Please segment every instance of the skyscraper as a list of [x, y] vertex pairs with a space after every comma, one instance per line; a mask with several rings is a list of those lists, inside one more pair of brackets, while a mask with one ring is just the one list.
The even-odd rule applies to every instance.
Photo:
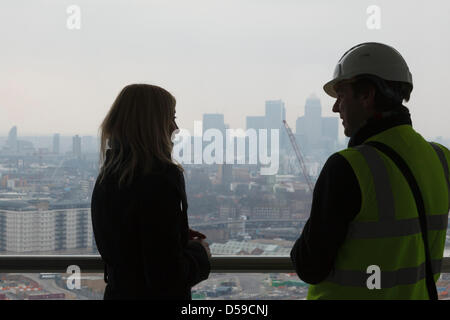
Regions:
[[246, 130], [251, 130], [249, 129], [255, 130], [256, 134], [256, 147], [254, 148], [250, 148], [250, 141], [249, 137], [245, 137], [245, 148], [246, 162], [253, 158], [257, 159], [258, 157], [258, 147], [259, 149], [258, 134], [260, 129], [266, 129], [266, 117], [264, 116], [247, 116], [246, 119]]
[[316, 149], [327, 149], [332, 150], [336, 146], [338, 138], [338, 117], [322, 117], [321, 112], [321, 102], [315, 95], [311, 95], [306, 101], [305, 106], [305, 114], [303, 117], [299, 117], [296, 122], [296, 137], [300, 147], [309, 151]]
[[53, 153], [55, 154], [59, 154], [60, 150], [60, 136], [57, 132], [55, 135], [54, 133], [53, 140]]
[[260, 129], [262, 129], [266, 128], [266, 122], [265, 124], [266, 118], [265, 116], [247, 116], [246, 119], [246, 130], [251, 129], [253, 129], [257, 131]]
[[306, 101], [305, 106], [305, 117], [306, 119], [305, 124], [306, 134], [308, 138], [308, 144], [312, 147], [318, 147], [322, 134], [322, 127], [321, 108], [321, 104], [319, 99], [315, 95], [311, 95]]
[[[224, 115], [222, 114], [203, 114], [202, 129], [203, 135], [205, 134], [206, 130], [211, 129], [216, 129], [220, 131], [223, 137], [222, 142], [223, 150], [222, 150], [224, 158], [225, 160], [226, 142], [226, 130], [228, 126], [224, 123]], [[209, 142], [204, 142], [203, 145], [203, 150], [205, 149], [208, 144], [209, 146]], [[215, 152], [213, 152], [213, 156], [215, 156]]]
[[265, 103], [265, 113], [267, 128], [270, 129], [278, 129], [280, 128], [282, 124], [282, 120], [284, 120], [286, 116], [285, 109], [285, 103], [281, 100], [267, 100]]
[[[270, 137], [270, 130], [273, 129], [279, 130], [279, 149], [285, 149], [288, 137], [286, 132], [282, 121], [286, 119], [286, 115], [285, 104], [282, 100], [267, 100], [265, 103], [265, 109], [266, 127], [268, 130], [268, 137]], [[270, 151], [271, 142], [269, 139], [270, 142], [268, 147]]]
[[84, 137], [81, 137], [82, 148], [83, 146], [82, 152], [85, 153], [95, 152], [96, 150], [96, 146], [94, 145], [95, 141], [93, 136], [83, 136]]
[[209, 129], [217, 129], [221, 131], [224, 136], [225, 134], [225, 130], [226, 126], [224, 122], [224, 115], [222, 114], [204, 114], [203, 117], [203, 123], [202, 121], [203, 128], [203, 132], [204, 132]]
[[338, 129], [339, 125], [338, 118], [336, 117], [323, 117], [322, 120], [322, 137], [328, 141], [329, 144], [330, 142], [330, 147], [334, 147], [337, 144], [338, 140]]
[[17, 127], [15, 126], [13, 126], [10, 130], [8, 136], [7, 145], [10, 150], [11, 151], [15, 153], [16, 152], [18, 152], [17, 132]]
[[77, 135], [76, 134], [73, 138], [73, 142], [72, 149], [73, 154], [79, 158], [81, 158], [81, 138]]
[[[265, 103], [265, 116], [246, 116], [246, 130], [252, 129], [256, 130], [258, 141], [257, 140], [256, 153], [260, 153], [260, 140], [259, 129], [265, 129], [267, 134], [267, 153], [271, 154], [272, 141], [271, 140], [271, 130], [278, 130], [279, 148], [274, 150], [275, 152], [279, 154], [280, 150], [289, 146], [289, 142], [287, 134], [284, 128], [283, 120], [286, 118], [285, 103], [281, 100], [267, 100]], [[253, 149], [249, 147], [249, 139], [246, 139], [246, 158], [250, 157], [249, 151]]]
[[312, 94], [307, 99], [305, 105], [305, 116], [310, 119], [316, 118], [320, 118], [321, 116], [321, 104], [320, 100], [316, 95]]
[[230, 164], [220, 164], [219, 167], [218, 177], [221, 184], [225, 186], [228, 190], [230, 188], [230, 184], [232, 181], [232, 174], [233, 166]]

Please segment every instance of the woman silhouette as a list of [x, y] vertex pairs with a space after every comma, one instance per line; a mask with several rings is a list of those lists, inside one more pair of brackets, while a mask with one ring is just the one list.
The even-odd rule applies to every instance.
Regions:
[[157, 86], [142, 84], [134, 84], [125, 87], [119, 94], [100, 127], [101, 144], [100, 151], [100, 171], [93, 191], [91, 207], [93, 228], [97, 247], [105, 264], [105, 278], [106, 286], [104, 299], [191, 299], [191, 287], [208, 278], [210, 270], [210, 250], [203, 234], [189, 229], [187, 218], [187, 204], [182, 166], [174, 163], [171, 156], [173, 146], [172, 136], [178, 128], [175, 119], [175, 98], [166, 90]]

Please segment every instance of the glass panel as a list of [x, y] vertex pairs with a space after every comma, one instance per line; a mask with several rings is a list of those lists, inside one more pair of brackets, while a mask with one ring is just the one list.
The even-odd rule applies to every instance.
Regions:
[[[329, 78], [338, 59], [349, 45], [370, 39], [391, 44], [401, 51], [410, 64], [416, 85], [409, 106], [414, 116], [414, 127], [425, 137], [450, 147], [449, 112], [441, 103], [447, 100], [446, 79], [450, 61], [447, 56], [450, 25], [447, 15], [450, 3], [443, 0], [425, 10], [415, 2], [403, 0], [370, 7], [353, 0], [344, 7], [332, 1], [316, 4], [297, 1], [247, 1], [199, 1], [198, 8], [182, 0], [141, 2], [119, 1], [79, 1], [79, 5], [69, 6], [38, 0], [28, 3], [2, 0], [0, 11], [0, 33], [3, 45], [1, 71], [9, 76], [0, 77], [0, 96], [2, 112], [0, 125], [0, 254], [97, 254], [92, 230], [90, 207], [92, 190], [98, 174], [99, 141], [98, 128], [118, 92], [124, 85], [139, 79], [161, 83], [177, 97], [177, 124], [189, 138], [177, 134], [176, 145], [185, 147], [176, 157], [186, 156], [189, 144], [192, 154], [179, 161], [185, 166], [190, 225], [207, 235], [213, 254], [232, 254], [285, 255], [299, 235], [310, 212], [311, 202], [310, 182], [314, 184], [326, 159], [336, 151], [347, 147], [348, 140], [332, 107], [335, 101], [323, 92], [322, 86]], [[227, 129], [243, 129], [233, 137], [234, 146], [224, 140], [223, 148], [208, 154], [207, 129], [216, 129], [225, 138]], [[206, 159], [228, 150], [233, 152], [232, 163], [223, 158], [210, 165]], [[302, 164], [281, 120], [287, 120], [303, 159]], [[255, 130], [256, 140], [245, 134], [243, 130]], [[445, 255], [450, 256], [450, 232]], [[190, 160], [199, 155], [201, 161], [197, 165]], [[265, 175], [264, 170], [273, 165], [274, 171]], [[151, 36], [152, 41], [142, 43], [141, 39]], [[259, 130], [270, 130], [265, 138]], [[278, 140], [271, 137], [272, 132], [278, 134]], [[413, 33], [416, 41], [407, 41]], [[124, 24], [117, 25], [118, 16]], [[260, 160], [266, 156], [269, 164]]]
[[[296, 274], [290, 273], [212, 273], [209, 279], [198, 284], [192, 288], [192, 300], [227, 300], [231, 299], [242, 300], [300, 300], [305, 299], [307, 295], [308, 285], [299, 279]], [[37, 299], [58, 300], [62, 299], [73, 300], [102, 300], [105, 286], [103, 279], [103, 274], [97, 273], [81, 275], [81, 290], [69, 290], [67, 284], [67, 274], [55, 273], [40, 273], [8, 274], [2, 273], [0, 277], [0, 300], [26, 300]], [[437, 284], [440, 299], [450, 299], [450, 274], [443, 274]]]
[[242, 300], [296, 300], [305, 299], [307, 295], [308, 285], [299, 279], [296, 274], [272, 273], [245, 273], [228, 274], [214, 273], [205, 281], [195, 286], [192, 290], [192, 298], [195, 300], [227, 300], [231, 299]]
[[69, 289], [67, 281], [68, 274], [54, 273], [12, 273], [6, 274], [4, 273], [0, 275], [0, 300], [33, 300], [37, 299], [52, 300], [102, 300], [104, 292], [105, 284], [103, 278], [103, 273], [82, 274], [81, 277], [80, 289]]
[[[194, 300], [237, 299], [270, 299], [274, 300], [287, 299], [302, 299], [306, 297], [307, 285], [294, 274], [270, 274], [266, 273], [244, 274], [217, 274], [213, 273], [209, 279], [195, 286], [192, 290], [192, 296]], [[69, 290], [67, 284], [67, 275], [58, 273], [25, 273], [23, 274], [0, 274], [0, 299], [19, 300], [46, 299], [87, 300], [85, 299], [96, 300], [103, 299], [105, 284], [103, 280], [103, 274], [83, 274], [81, 278], [81, 290]]]

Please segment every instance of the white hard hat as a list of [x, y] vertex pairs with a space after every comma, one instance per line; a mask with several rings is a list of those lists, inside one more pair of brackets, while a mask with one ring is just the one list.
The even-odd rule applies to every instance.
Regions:
[[334, 85], [341, 80], [347, 80], [359, 75], [366, 74], [377, 76], [382, 79], [390, 81], [406, 82], [412, 85], [412, 76], [406, 62], [398, 51], [392, 47], [381, 43], [369, 42], [355, 45], [345, 53], [338, 62], [334, 71], [333, 79], [325, 84], [323, 88], [326, 93], [337, 99], [337, 95], [334, 89]]

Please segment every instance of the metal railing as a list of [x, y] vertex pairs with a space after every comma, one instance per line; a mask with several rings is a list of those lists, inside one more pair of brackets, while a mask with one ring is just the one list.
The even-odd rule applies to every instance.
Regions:
[[[69, 265], [77, 265], [83, 273], [104, 273], [104, 263], [99, 255], [0, 255], [0, 273], [30, 273], [45, 272], [66, 273]], [[238, 256], [222, 255], [220, 256], [213, 256], [211, 260], [211, 272], [216, 273], [293, 273], [295, 271], [289, 256]], [[450, 257], [444, 257], [441, 270], [441, 273], [450, 273]]]

